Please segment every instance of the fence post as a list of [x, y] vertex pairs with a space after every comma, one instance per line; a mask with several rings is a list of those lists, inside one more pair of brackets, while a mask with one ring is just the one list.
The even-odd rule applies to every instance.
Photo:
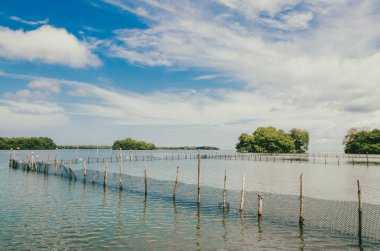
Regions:
[[105, 165], [105, 169], [103, 183], [103, 187], [106, 188], [107, 179], [108, 167], [108, 162], [106, 159]]
[[84, 167], [84, 173], [83, 176], [84, 174], [83, 179], [86, 180], [86, 162], [84, 159], [83, 163]]
[[197, 156], [198, 160], [198, 193], [197, 202], [199, 206], [200, 203], [200, 197], [201, 185], [200, 181], [201, 183], [201, 163], [200, 154], [199, 151]]
[[176, 177], [176, 178], [173, 191], [173, 201], [175, 201], [176, 195], [176, 191], [178, 183], [179, 173], [179, 166], [177, 166]]
[[304, 216], [304, 177], [303, 172], [300, 177], [300, 208], [299, 223], [302, 224], [303, 224], [305, 219]]
[[362, 204], [361, 193], [361, 189], [359, 180], [357, 180], [358, 194], [358, 216], [359, 222], [358, 231], [359, 243], [361, 246], [362, 242], [362, 210], [363, 212]]
[[147, 169], [145, 165], [144, 170], [144, 179], [145, 193], [145, 198], [147, 195]]
[[226, 174], [226, 170], [225, 168], [224, 183], [223, 198], [223, 210], [226, 210], [226, 181], [227, 177]]
[[241, 193], [240, 208], [240, 213], [242, 213], [244, 204], [244, 197], [245, 181], [245, 174], [243, 174], [242, 181], [242, 188]]
[[262, 216], [263, 212], [263, 197], [261, 193], [259, 193], [258, 196], [258, 216]]
[[120, 147], [119, 159], [120, 157], [119, 166], [119, 189], [121, 190], [123, 189], [122, 178], [122, 154], [121, 149]]

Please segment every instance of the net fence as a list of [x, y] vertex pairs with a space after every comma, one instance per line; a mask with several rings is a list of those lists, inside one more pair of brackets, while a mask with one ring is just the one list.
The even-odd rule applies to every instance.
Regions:
[[[360, 224], [358, 209], [358, 202], [320, 199], [304, 196], [304, 213], [305, 219], [303, 227], [311, 229], [330, 230], [352, 238], [363, 238], [380, 244], [380, 205], [363, 203], [362, 210], [362, 218]], [[175, 185], [175, 181], [166, 181], [147, 178], [145, 183], [145, 178], [110, 172], [107, 176], [105, 189], [109, 189], [120, 190], [120, 176], [123, 191], [145, 194], [146, 188], [148, 196], [154, 196], [169, 200], [173, 200], [173, 190]], [[12, 159], [9, 164], [11, 168], [48, 175], [60, 176], [71, 181], [83, 182], [84, 184], [93, 185], [104, 186], [104, 171], [86, 169], [86, 176], [84, 176], [84, 169], [78, 170], [74, 170], [66, 165], [57, 163], [47, 163], [37, 162], [33, 164], [24, 162], [17, 161]], [[275, 222], [283, 223], [289, 225], [298, 225], [300, 212], [300, 196], [274, 193], [260, 192], [263, 198], [263, 219]], [[257, 216], [258, 208], [258, 191], [245, 191], [245, 204], [242, 212], [240, 212], [240, 205], [241, 191], [237, 190], [227, 190], [228, 213], [233, 214], [237, 214], [241, 213], [244, 215]], [[222, 189], [206, 186], [201, 186], [201, 207], [205, 210], [211, 212], [218, 212], [223, 211], [222, 206]], [[181, 203], [185, 203], [191, 206], [197, 205], [197, 185], [178, 182], [176, 192], [176, 202]]]

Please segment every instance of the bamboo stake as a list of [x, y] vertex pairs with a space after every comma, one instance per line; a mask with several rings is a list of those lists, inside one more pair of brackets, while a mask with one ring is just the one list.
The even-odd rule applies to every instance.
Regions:
[[32, 152], [31, 163], [31, 170], [34, 171], [34, 152]]
[[119, 170], [119, 187], [121, 191], [123, 189], [122, 178], [122, 156], [121, 147], [120, 149], [120, 155]]
[[358, 192], [358, 212], [359, 222], [358, 229], [359, 245], [363, 244], [362, 243], [362, 213], [363, 209], [362, 206], [361, 189], [359, 180], [357, 180]]
[[225, 168], [224, 182], [223, 197], [223, 210], [226, 210], [226, 183], [227, 175], [226, 170]]
[[244, 197], [245, 181], [245, 174], [243, 174], [242, 181], [242, 187], [241, 194], [240, 207], [240, 211], [242, 214], [244, 203]]
[[261, 216], [262, 216], [263, 212], [263, 197], [261, 193], [259, 193], [258, 196], [258, 215]]
[[176, 177], [176, 178], [173, 191], [173, 200], [175, 201], [176, 196], [176, 192], [178, 183], [179, 175], [179, 166], [177, 166]]
[[86, 179], [86, 162], [84, 159], [83, 163], [84, 167], [84, 177], [83, 177], [85, 181]]
[[107, 181], [108, 166], [108, 162], [106, 159], [105, 164], [105, 169], [103, 182], [103, 186], [105, 189]]
[[303, 224], [305, 219], [304, 218], [304, 177], [303, 172], [300, 177], [300, 210], [299, 223], [302, 224]]
[[147, 169], [145, 165], [144, 170], [144, 179], [145, 193], [145, 198], [147, 195]]
[[198, 157], [197, 155], [198, 159], [198, 193], [197, 202], [199, 206], [200, 203], [200, 196], [201, 186], [200, 182], [201, 178], [201, 164], [200, 155], [198, 151]]

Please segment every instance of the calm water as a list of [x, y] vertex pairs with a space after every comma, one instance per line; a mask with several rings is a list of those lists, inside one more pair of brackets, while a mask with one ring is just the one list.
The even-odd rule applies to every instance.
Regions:
[[[241, 216], [232, 210], [225, 214], [217, 208], [203, 206], [198, 208], [195, 201], [178, 199], [176, 204], [170, 199], [149, 194], [147, 198], [141, 193], [128, 191], [121, 192], [111, 188], [104, 191], [101, 185], [84, 185], [81, 181], [71, 182], [58, 176], [47, 176], [8, 168], [9, 152], [2, 151], [0, 157], [0, 250], [41, 249], [92, 249], [175, 250], [233, 250], [237, 249], [250, 250], [292, 250], [296, 249], [305, 250], [338, 249], [367, 250], [380, 248], [375, 242], [365, 242], [360, 248], [356, 239], [329, 231], [318, 231], [306, 228], [302, 232], [297, 225], [291, 225], [266, 219], [261, 222], [254, 215]], [[219, 189], [223, 186], [224, 168], [228, 173], [228, 181], [227, 185], [229, 189], [240, 189], [242, 173], [245, 173], [247, 190], [288, 194], [297, 194], [299, 187], [298, 182], [301, 171], [305, 176], [305, 195], [313, 197], [327, 199], [357, 201], [356, 179], [361, 179], [365, 202], [380, 204], [380, 166], [355, 166], [342, 164], [338, 166], [334, 164], [321, 165], [309, 163], [281, 163], [228, 160], [202, 160], [202, 184]], [[187, 184], [196, 184], [196, 160], [159, 160], [161, 161], [125, 162], [123, 166], [123, 172], [132, 176], [143, 176], [144, 165], [148, 168], [148, 176], [156, 180], [171, 181], [175, 179], [176, 166], [180, 166], [180, 180]], [[61, 158], [96, 156], [96, 151], [78, 151], [59, 151]], [[104, 164], [89, 164], [88, 168], [104, 171]], [[43, 159], [47, 154], [56, 155], [55, 151], [35, 152]], [[109, 172], [118, 172], [117, 163], [111, 163]], [[99, 157], [111, 155], [109, 150], [99, 151]], [[82, 164], [78, 164], [73, 168], [82, 169]], [[27, 152], [19, 155], [31, 154]]]

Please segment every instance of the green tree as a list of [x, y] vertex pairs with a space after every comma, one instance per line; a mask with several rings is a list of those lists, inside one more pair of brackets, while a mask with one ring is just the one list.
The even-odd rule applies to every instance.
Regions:
[[355, 128], [351, 128], [347, 133], [343, 142], [345, 146], [345, 153], [367, 154], [380, 154], [380, 129], [375, 129], [371, 131], [361, 130]]
[[128, 150], [152, 150], [156, 149], [156, 146], [152, 143], [150, 143], [142, 141], [138, 141], [131, 138], [127, 138], [127, 139], [120, 140], [116, 140], [113, 145], [112, 148], [112, 149], [117, 150], [117, 149]]
[[274, 153], [303, 153], [308, 150], [309, 138], [309, 134], [307, 131], [299, 129], [293, 129], [288, 133], [284, 132], [283, 130], [279, 130], [273, 127], [269, 126], [270, 127], [258, 127], [252, 135], [244, 133], [239, 136], [238, 142], [236, 146], [237, 151], [242, 152]]
[[240, 152], [252, 152], [253, 138], [253, 136], [245, 133], [244, 133], [239, 136], [239, 141], [236, 146], [236, 149]]
[[309, 139], [309, 133], [308, 131], [294, 128], [290, 130], [290, 133], [289, 133], [292, 138], [294, 142], [295, 147], [295, 151], [298, 153], [304, 153], [308, 151]]
[[28, 138], [24, 137], [12, 138], [7, 138], [1, 137], [0, 140], [0, 150], [16, 149], [18, 148], [22, 150], [51, 150], [56, 148], [57, 146], [52, 139], [45, 137], [34, 137]]

